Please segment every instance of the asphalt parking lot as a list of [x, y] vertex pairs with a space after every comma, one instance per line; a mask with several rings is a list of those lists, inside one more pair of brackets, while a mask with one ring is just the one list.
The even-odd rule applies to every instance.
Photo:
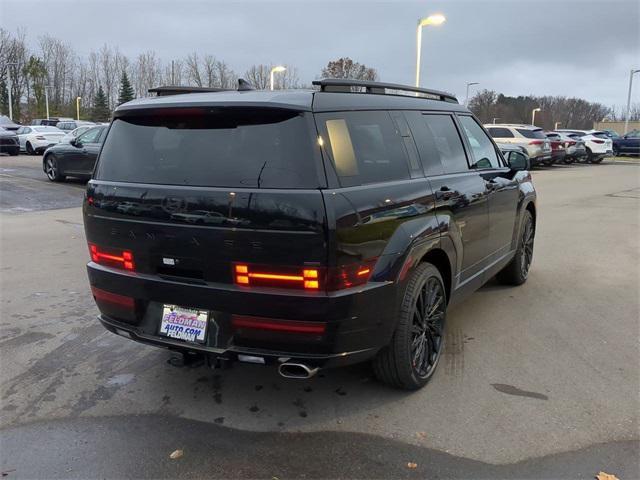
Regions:
[[[96, 320], [97, 311], [88, 289], [85, 266], [88, 257], [79, 205], [85, 188], [81, 181], [52, 185], [41, 171], [41, 157], [1, 157], [0, 162], [1, 295], [0, 326], [0, 470], [10, 478], [224, 477], [269, 478], [307, 477], [512, 478], [591, 478], [601, 470], [625, 479], [640, 479], [638, 429], [640, 380], [638, 368], [640, 358], [639, 327], [640, 163], [628, 161], [554, 167], [533, 172], [539, 195], [536, 247], [529, 281], [520, 288], [507, 288], [491, 282], [449, 314], [446, 353], [432, 383], [415, 394], [394, 390], [375, 382], [367, 365], [328, 371], [306, 381], [284, 380], [273, 370], [243, 364], [224, 371], [170, 366], [167, 351], [139, 345], [105, 331]], [[168, 457], [177, 448], [184, 454], [174, 461]]]

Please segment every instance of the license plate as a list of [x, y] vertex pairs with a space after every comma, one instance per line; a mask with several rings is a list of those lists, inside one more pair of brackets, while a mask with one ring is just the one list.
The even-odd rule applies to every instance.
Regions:
[[160, 334], [168, 337], [191, 342], [205, 342], [209, 311], [193, 309], [164, 304], [163, 308], [163, 312], [160, 325]]

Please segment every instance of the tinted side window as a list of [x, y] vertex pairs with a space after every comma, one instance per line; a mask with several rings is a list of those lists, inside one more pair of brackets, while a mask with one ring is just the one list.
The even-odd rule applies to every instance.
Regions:
[[421, 157], [428, 175], [433, 175], [441, 173], [455, 173], [468, 171], [469, 167], [461, 139], [453, 118], [446, 114], [421, 114], [419, 122], [416, 126], [414, 133], [420, 152]]
[[480, 126], [471, 116], [460, 116], [459, 119], [470, 146], [473, 153], [474, 159], [472, 167], [480, 169], [485, 168], [496, 168], [500, 166], [496, 150], [493, 143]]
[[513, 138], [514, 136], [512, 132], [509, 129], [501, 127], [488, 127], [487, 130], [492, 137], [495, 138]]
[[317, 123], [320, 130], [324, 149], [329, 155], [334, 165], [342, 187], [406, 179], [410, 178], [407, 157], [402, 138], [387, 111], [364, 111], [362, 112], [344, 112], [316, 114]]

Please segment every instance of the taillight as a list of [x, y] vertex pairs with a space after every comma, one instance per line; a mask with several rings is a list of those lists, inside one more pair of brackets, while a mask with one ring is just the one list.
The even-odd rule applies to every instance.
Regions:
[[99, 264], [120, 268], [131, 271], [135, 271], [135, 265], [132, 252], [128, 250], [106, 249], [90, 243], [89, 248], [92, 261]]
[[46, 140], [46, 137], [42, 136], [36, 136], [35, 138], [38, 140]]
[[233, 278], [235, 284], [244, 287], [263, 287], [290, 288], [311, 291], [327, 290], [332, 291], [344, 289], [366, 284], [371, 276], [376, 259], [372, 259], [356, 263], [335, 267], [293, 267], [281, 266], [277, 267], [242, 263], [234, 263], [233, 268]]
[[566, 142], [565, 143], [565, 147], [567, 147], [575, 145], [577, 143], [574, 141], [568, 141]]
[[276, 268], [239, 263], [233, 265], [234, 271], [234, 282], [239, 285], [244, 286], [260, 286], [286, 288], [295, 288], [309, 290], [318, 290], [320, 287], [320, 273], [318, 268], [305, 267], [301, 268], [280, 267]]
[[544, 142], [541, 140], [533, 140], [529, 142], [529, 145], [543, 145]]
[[335, 267], [328, 268], [327, 283], [327, 290], [332, 291], [348, 288], [365, 284], [368, 282], [377, 259], [372, 259], [357, 263]]
[[606, 142], [603, 140], [593, 139], [592, 141], [597, 144], [603, 144]]

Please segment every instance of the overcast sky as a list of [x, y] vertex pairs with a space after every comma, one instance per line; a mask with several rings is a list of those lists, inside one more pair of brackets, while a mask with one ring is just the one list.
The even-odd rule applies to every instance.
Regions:
[[[610, 105], [626, 105], [629, 69], [640, 68], [640, 4], [637, 0], [461, 1], [376, 2], [372, 1], [312, 1], [278, 2], [266, 0], [249, 2], [177, 0], [173, 1], [95, 0], [73, 1], [51, 0], [0, 1], [0, 23], [8, 30], [25, 27], [30, 42], [35, 45], [38, 36], [46, 33], [68, 41], [81, 56], [105, 44], [116, 45], [129, 57], [152, 48], [164, 60], [180, 57], [194, 51], [212, 54], [228, 63], [240, 75], [253, 63], [296, 65], [301, 80], [307, 83], [319, 76], [320, 70], [329, 60], [346, 56], [377, 69], [381, 80], [412, 84], [415, 76], [415, 37], [417, 18], [441, 12], [448, 18], [443, 26], [425, 28], [423, 35], [422, 85], [455, 93], [463, 102], [466, 82], [478, 81], [481, 87], [512, 95], [528, 94], [576, 96]], [[640, 101], [640, 74], [636, 74], [633, 101]]]

